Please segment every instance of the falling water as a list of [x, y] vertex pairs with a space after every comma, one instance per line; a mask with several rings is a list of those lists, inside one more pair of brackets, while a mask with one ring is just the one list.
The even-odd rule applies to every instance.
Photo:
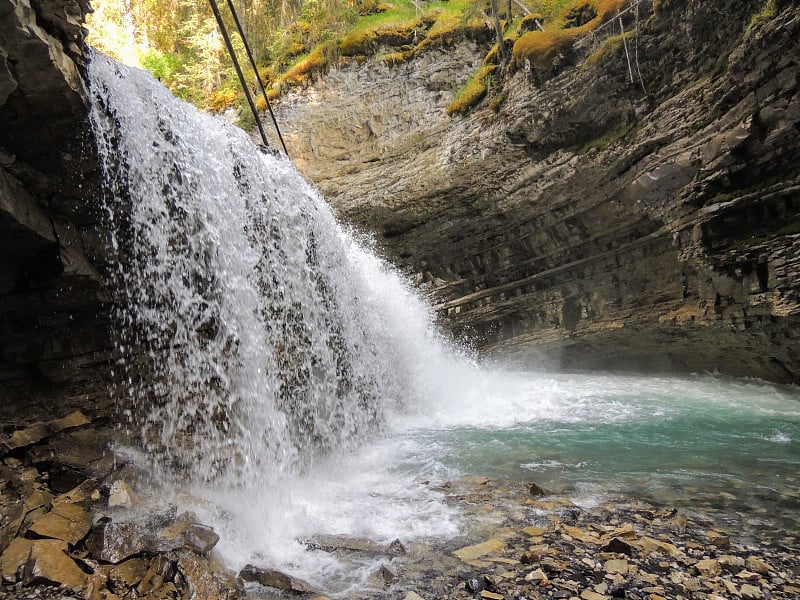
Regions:
[[320, 196], [300, 177], [286, 159], [256, 147], [245, 133], [218, 117], [208, 116], [177, 100], [145, 72], [128, 68], [96, 53], [89, 66], [92, 118], [109, 195], [106, 205], [119, 266], [114, 278], [123, 299], [119, 313], [123, 355], [142, 357], [129, 370], [142, 438], [160, 473], [175, 467], [190, 479], [246, 487], [300, 472], [334, 451], [346, 450], [382, 428], [387, 414], [417, 401], [422, 386], [434, 385], [430, 357], [442, 347], [430, 325], [430, 315], [399, 278], [344, 231]]
[[590, 504], [619, 493], [716, 513], [730, 531], [796, 531], [800, 506], [800, 449], [800, 390], [753, 383], [708, 377], [672, 378], [514, 373], [476, 369], [436, 335], [429, 309], [399, 277], [338, 224], [327, 205], [285, 159], [257, 148], [243, 131], [176, 100], [146, 73], [95, 54], [89, 66], [92, 119], [108, 193], [105, 202], [118, 267], [111, 279], [119, 294], [120, 353], [134, 412], [131, 421], [144, 446], [145, 465], [159, 481], [182, 480], [171, 500], [188, 506], [221, 533], [219, 553], [234, 569], [250, 562], [280, 567], [344, 594], [375, 566], [337, 563], [333, 557], [307, 551], [296, 540], [319, 533], [341, 533], [379, 540], [449, 539], [461, 532], [461, 519], [434, 484], [467, 473], [536, 480], [550, 490]]

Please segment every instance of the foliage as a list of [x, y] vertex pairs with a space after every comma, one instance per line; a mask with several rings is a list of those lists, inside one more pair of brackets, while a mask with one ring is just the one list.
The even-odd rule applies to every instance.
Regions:
[[[598, 26], [611, 12], [622, 7], [627, 0], [526, 0], [532, 15], [492, 13], [487, 0], [266, 0], [235, 0], [235, 5], [271, 100], [293, 86], [306, 85], [313, 75], [344, 63], [373, 56], [389, 65], [399, 64], [433, 48], [445, 47], [466, 38], [487, 42], [496, 37], [491, 27], [493, 18], [503, 16], [502, 33], [505, 48], [512, 48], [517, 65], [526, 60], [535, 66], [548, 66], [557, 53], [567, 51], [575, 38]], [[244, 118], [249, 111], [209, 6], [204, 0], [94, 0], [95, 13], [90, 23], [90, 41], [113, 55], [147, 68], [176, 94], [214, 112], [237, 106]], [[490, 72], [501, 82], [500, 46], [495, 43], [478, 70], [454, 100], [447, 112], [463, 114], [485, 97]], [[248, 71], [242, 42], [226, 10], [222, 12], [243, 67]], [[505, 98], [499, 87], [489, 101], [497, 111]], [[266, 109], [264, 99], [257, 93], [257, 108]], [[542, 33], [532, 21], [535, 17], [547, 29]], [[775, 0], [768, 0], [762, 15], [767, 15]], [[251, 75], [251, 90], [257, 91], [255, 75]], [[614, 39], [606, 43], [606, 50], [613, 50]]]
[[530, 31], [522, 35], [514, 44], [513, 55], [518, 62], [527, 61], [533, 66], [543, 68], [550, 67], [555, 56], [571, 47], [574, 40], [594, 29], [604, 22], [609, 14], [622, 8], [627, 0], [573, 0], [567, 3], [560, 3], [561, 10], [553, 13], [546, 21], [545, 31]]
[[636, 33], [633, 29], [622, 34], [618, 34], [609, 37], [601, 44], [599, 49], [587, 57], [584, 64], [588, 66], [602, 64], [618, 53], [622, 49], [626, 39], [634, 37]]
[[749, 37], [753, 29], [759, 24], [764, 21], [770, 20], [776, 16], [778, 11], [777, 8], [776, 0], [766, 0], [766, 1], [759, 11], [753, 14], [745, 30], [745, 37]]
[[485, 97], [488, 87], [488, 79], [497, 66], [489, 64], [480, 68], [457, 94], [453, 101], [447, 108], [447, 114], [466, 114], [473, 107]]

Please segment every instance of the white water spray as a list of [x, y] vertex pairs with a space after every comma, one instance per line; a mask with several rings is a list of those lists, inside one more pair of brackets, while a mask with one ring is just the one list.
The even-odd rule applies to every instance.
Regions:
[[158, 470], [186, 474], [190, 482], [212, 482], [221, 489], [262, 487], [303, 471], [333, 453], [350, 449], [382, 427], [388, 415], [435, 393], [438, 367], [447, 354], [432, 325], [428, 309], [386, 265], [366, 251], [337, 223], [329, 207], [286, 160], [257, 148], [246, 134], [220, 118], [209, 116], [178, 100], [143, 71], [128, 68], [96, 53], [89, 64], [92, 120], [109, 195], [106, 208], [112, 223], [113, 243], [120, 260], [116, 281], [123, 299], [120, 315], [124, 352], [130, 357], [144, 354], [146, 359], [128, 367], [133, 376], [142, 375], [130, 390], [139, 404], [142, 436]]

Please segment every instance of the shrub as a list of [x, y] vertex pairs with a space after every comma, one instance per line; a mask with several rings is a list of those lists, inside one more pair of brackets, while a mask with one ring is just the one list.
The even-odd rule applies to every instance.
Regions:
[[457, 114], [465, 114], [481, 101], [487, 93], [487, 80], [491, 74], [497, 67], [494, 65], [487, 65], [480, 68], [456, 96], [451, 104], [447, 107], [447, 115]]
[[[545, 31], [530, 31], [522, 35], [514, 44], [513, 53], [514, 58], [519, 62], [526, 60], [530, 61], [531, 65], [538, 68], [552, 67], [553, 61], [557, 54], [565, 52], [569, 49], [576, 38], [594, 29], [604, 22], [611, 13], [618, 10], [624, 6], [627, 0], [574, 0], [553, 20], [550, 28]], [[593, 13], [595, 17], [589, 18]]]

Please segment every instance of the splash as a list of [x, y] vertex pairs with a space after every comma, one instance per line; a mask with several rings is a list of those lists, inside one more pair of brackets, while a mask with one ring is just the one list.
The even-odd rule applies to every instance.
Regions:
[[89, 64], [91, 116], [108, 193], [104, 208], [111, 223], [112, 244], [118, 258], [114, 281], [121, 297], [119, 316], [122, 355], [129, 357], [126, 367], [144, 447], [159, 473], [180, 473], [191, 481], [218, 482], [222, 488], [259, 486], [306, 470], [333, 453], [349, 450], [383, 428], [389, 415], [421, 401], [438, 384], [435, 365], [449, 354], [432, 326], [429, 310], [388, 266], [362, 247], [336, 220], [329, 206], [297, 173], [287, 160], [256, 147], [245, 133], [220, 118], [207, 115], [178, 100], [144, 71], [126, 67], [96, 53]]

